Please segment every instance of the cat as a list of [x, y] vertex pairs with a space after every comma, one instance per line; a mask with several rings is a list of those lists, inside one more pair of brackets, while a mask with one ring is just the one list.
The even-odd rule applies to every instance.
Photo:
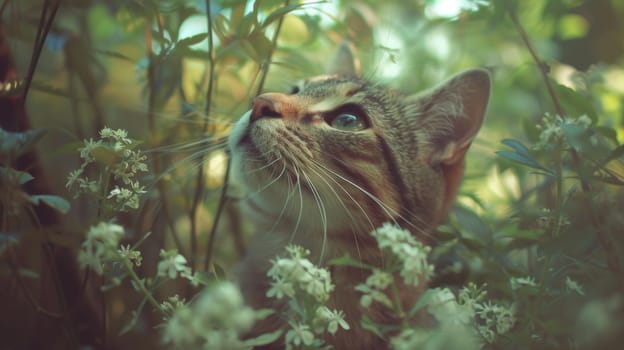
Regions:
[[[453, 203], [464, 170], [464, 156], [482, 124], [490, 93], [490, 77], [485, 69], [471, 69], [458, 74], [434, 88], [421, 93], [409, 95], [360, 78], [358, 62], [350, 45], [344, 43], [339, 48], [327, 75], [309, 78], [296, 84], [289, 93], [266, 93], [254, 98], [251, 110], [244, 114], [236, 124], [228, 140], [234, 177], [248, 192], [245, 201], [246, 213], [253, 221], [256, 232], [250, 241], [247, 253], [237, 268], [237, 279], [247, 303], [254, 308], [283, 308], [265, 295], [270, 283], [266, 275], [270, 260], [283, 253], [285, 245], [296, 244], [311, 251], [310, 260], [322, 264], [346, 253], [368, 264], [379, 266], [383, 263], [383, 256], [370, 232], [386, 222], [393, 222], [408, 230], [419, 240], [426, 243], [431, 231], [446, 215]], [[382, 349], [388, 346], [381, 338], [363, 329], [359, 322], [363, 314], [380, 323], [391, 323], [393, 317], [373, 307], [366, 310], [360, 306], [360, 294], [353, 287], [364, 281], [371, 272], [351, 267], [329, 266], [336, 287], [328, 304], [345, 312], [350, 327], [324, 339], [336, 349]], [[400, 301], [409, 306], [416, 302], [426, 286], [413, 287], [401, 286]], [[276, 315], [259, 323], [252, 333], [256, 335], [277, 329], [283, 321]], [[266, 348], [284, 348], [278, 342]]]

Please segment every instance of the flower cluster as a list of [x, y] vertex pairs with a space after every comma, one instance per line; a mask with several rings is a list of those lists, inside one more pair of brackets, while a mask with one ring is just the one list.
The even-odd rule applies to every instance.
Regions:
[[589, 128], [592, 123], [591, 119], [586, 115], [582, 115], [577, 118], [563, 118], [559, 115], [553, 115], [546, 112], [543, 118], [542, 118], [541, 123], [537, 125], [538, 130], [540, 130], [539, 141], [534, 147], [536, 149], [546, 149], [550, 146], [548, 145], [557, 144], [565, 140], [564, 127], [567, 125], [577, 125], [585, 129]]
[[[100, 131], [100, 139], [96, 141], [92, 139], [84, 140], [84, 146], [79, 148], [80, 156], [83, 160], [80, 168], [69, 173], [66, 188], [77, 186], [77, 192], [93, 195], [99, 200], [110, 200], [112, 208], [116, 211], [125, 211], [138, 208], [139, 204], [139, 195], [146, 193], [145, 188], [135, 178], [139, 172], [146, 172], [148, 168], [145, 162], [147, 158], [139, 150], [132, 150], [136, 143], [128, 138], [125, 130], [116, 130], [105, 128]], [[87, 176], [87, 167], [97, 165], [102, 167], [99, 179], [97, 181]], [[112, 176], [116, 183], [113, 189], [109, 189], [109, 180]]]
[[429, 252], [432, 251], [430, 247], [424, 245], [413, 237], [410, 232], [400, 227], [385, 222], [381, 227], [371, 232], [378, 242], [379, 247], [391, 253], [395, 259], [401, 263], [400, 273], [403, 278], [405, 283], [409, 285], [418, 286], [422, 281], [426, 281], [433, 275], [434, 267], [427, 262]]
[[164, 326], [163, 341], [176, 349], [193, 349], [197, 348], [210, 349], [220, 349], [224, 350], [249, 348], [239, 339], [241, 335], [250, 329], [257, 317], [256, 312], [244, 304], [240, 290], [230, 282], [223, 282], [205, 288], [192, 304], [181, 307], [177, 301], [173, 302], [178, 304], [173, 315]]
[[516, 321], [513, 308], [493, 303], [485, 298], [487, 293], [482, 288], [478, 288], [475, 284], [471, 283], [461, 289], [457, 298], [448, 288], [441, 289], [439, 288], [430, 290], [429, 293], [433, 293], [429, 300], [428, 310], [442, 326], [463, 327], [469, 330], [474, 330], [472, 334], [477, 335], [488, 343], [494, 342], [498, 336], [506, 333], [510, 331]]
[[286, 311], [286, 315], [290, 329], [286, 333], [285, 337], [286, 349], [308, 347], [319, 348], [325, 343], [319, 336], [326, 332], [333, 335], [341, 328], [347, 331], [350, 327], [345, 320], [343, 311], [328, 308], [324, 303], [328, 301], [331, 293], [335, 287], [332, 283], [330, 274], [327, 269], [316, 266], [307, 259], [310, 252], [299, 246], [290, 245], [286, 247], [287, 257], [278, 257], [272, 261], [272, 266], [267, 274], [271, 280], [271, 287], [267, 292], [268, 297], [279, 299], [288, 298], [288, 304], [290, 308]]
[[[108, 222], [102, 222], [91, 227], [88, 232], [79, 252], [78, 257], [79, 264], [83, 267], [89, 267], [99, 274], [103, 274], [105, 263], [117, 257], [119, 241], [124, 234], [124, 230], [122, 226]], [[118, 251], [125, 256], [132, 256], [132, 259], [140, 264], [141, 258], [139, 252], [131, 252], [127, 250]]]
[[284, 296], [295, 297], [295, 288], [299, 288], [312, 297], [318, 302], [322, 303], [328, 300], [331, 292], [336, 288], [331, 282], [330, 272], [326, 269], [317, 267], [306, 258], [311, 253], [299, 246], [292, 246], [285, 247], [289, 256], [285, 258], [277, 258], [272, 261], [272, 266], [267, 274], [272, 280], [272, 286], [267, 293], [267, 297], [275, 297], [280, 299]]

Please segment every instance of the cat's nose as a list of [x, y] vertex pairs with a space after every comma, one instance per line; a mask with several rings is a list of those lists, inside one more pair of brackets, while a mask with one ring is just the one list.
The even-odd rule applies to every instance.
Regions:
[[292, 118], [297, 116], [297, 110], [287, 95], [276, 93], [265, 93], [255, 98], [253, 102], [252, 111], [250, 117], [250, 122], [252, 123], [261, 118]]

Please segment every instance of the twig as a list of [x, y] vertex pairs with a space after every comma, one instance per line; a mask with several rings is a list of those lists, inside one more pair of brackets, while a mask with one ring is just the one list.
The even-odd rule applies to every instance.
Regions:
[[515, 12], [510, 10], [509, 13], [511, 19], [520, 35], [522, 40], [538, 67], [541, 75], [558, 115], [564, 118], [568, 117], [561, 105], [555, 92], [551, 81], [548, 75], [550, 69], [547, 63], [541, 60], [538, 56], [530, 41], [530, 40], [524, 28], [521, 24]]
[[[204, 156], [203, 152], [197, 162], [201, 165], [197, 169], [197, 174], [196, 178], [195, 191], [191, 207], [189, 213], [189, 217], [191, 228], [190, 236], [191, 238], [191, 245], [190, 264], [192, 271], [195, 271], [195, 264], [197, 253], [197, 211], [201, 202], [204, 197], [204, 169], [202, 165], [204, 161]], [[215, 63], [213, 36], [212, 16], [211, 11], [211, 4], [210, 0], [206, 0], [208, 39], [208, 61], [209, 65], [208, 80], [208, 86], [206, 94], [205, 110], [205, 114], [202, 127], [202, 136], [207, 132], [209, 123], [211, 116], [211, 109], [214, 85]]]
[[204, 271], [208, 271], [211, 262], [213, 249], [216, 235], [216, 231], [224, 208], [227, 200], [227, 190], [229, 183], [230, 169], [231, 161], [231, 157], [228, 157], [226, 168], [226, 174], [225, 172], [220, 198], [217, 209], [215, 215], [214, 221], [210, 232], [206, 250], [206, 258], [204, 264]]
[[48, 13], [49, 3], [52, 1], [45, 1], [42, 10], [37, 33], [33, 47], [33, 55], [30, 62], [28, 72], [25, 78], [22, 99], [22, 104], [25, 105], [27, 97], [34, 75], [45, 41], [56, 15], [57, 11], [60, 6], [61, 0], [57, 0], [52, 6], [49, 15]]
[[[270, 66], [273, 54], [277, 47], [277, 41], [284, 19], [283, 14], [279, 19], [271, 43], [271, 48], [266, 59], [263, 64], [261, 68], [262, 73], [260, 79], [256, 92], [255, 96], [260, 94], [264, 86], [265, 82]], [[284, 3], [284, 7], [289, 6], [291, 0], [286, 0]]]

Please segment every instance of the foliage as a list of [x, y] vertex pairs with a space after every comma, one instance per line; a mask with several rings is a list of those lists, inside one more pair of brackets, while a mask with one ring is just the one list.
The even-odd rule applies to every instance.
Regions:
[[[311, 264], [304, 249], [293, 247], [273, 260], [271, 298], [288, 300], [288, 310], [251, 310], [243, 304], [239, 291], [224, 278], [243, 251], [249, 228], [235, 207], [236, 184], [230, 184], [225, 142], [231, 123], [248, 108], [248, 101], [263, 90], [286, 90], [293, 80], [323, 72], [321, 64], [337, 44], [345, 38], [355, 43], [368, 78], [414, 93], [465, 67], [485, 66], [494, 74], [493, 94], [485, 127], [469, 152], [466, 177], [455, 210], [437, 230], [430, 248], [389, 224], [371, 233], [391, 258], [383, 270], [367, 266], [349, 256], [331, 262], [370, 270], [370, 277], [357, 287], [364, 307], [379, 303], [403, 321], [394, 328], [362, 319], [367, 329], [388, 341], [394, 349], [503, 348], [610, 348], [621, 342], [624, 331], [624, 240], [621, 234], [624, 175], [624, 144], [623, 28], [614, 24], [624, 16], [624, 6], [617, 1], [519, 1], [515, 0], [465, 1], [339, 1], [150, 0], [137, 2], [41, 1], [5, 0], [0, 5], [1, 35], [6, 35], [17, 61], [30, 63], [0, 83], [0, 99], [25, 99], [34, 129], [18, 132], [0, 130], [0, 279], [11, 287], [4, 297], [2, 331], [34, 327], [33, 318], [60, 327], [50, 348], [65, 348], [78, 344], [124, 348], [185, 347], [249, 348], [283, 339], [291, 349], [325, 347], [324, 336], [350, 330], [342, 312], [324, 305], [333, 287], [328, 269]], [[89, 338], [62, 297], [76, 284], [81, 300], [97, 299], [97, 336]], [[290, 321], [289, 328], [241, 341], [253, 322], [277, 312]], [[54, 259], [54, 249], [73, 248], [81, 268], [77, 284], [68, 283], [69, 272], [60, 270]], [[427, 282], [430, 287], [417, 304], [405, 308], [392, 297], [401, 283], [420, 285]], [[39, 222], [36, 211], [43, 203], [64, 215], [63, 226], [50, 228]], [[48, 177], [33, 176], [20, 160], [36, 149]], [[15, 331], [2, 346], [22, 349], [33, 344]], [[415, 327], [411, 321], [421, 311], [435, 318], [437, 326]], [[60, 196], [33, 190], [33, 182], [46, 180]], [[68, 189], [84, 194], [72, 199]], [[60, 296], [52, 303], [44, 295]]]

